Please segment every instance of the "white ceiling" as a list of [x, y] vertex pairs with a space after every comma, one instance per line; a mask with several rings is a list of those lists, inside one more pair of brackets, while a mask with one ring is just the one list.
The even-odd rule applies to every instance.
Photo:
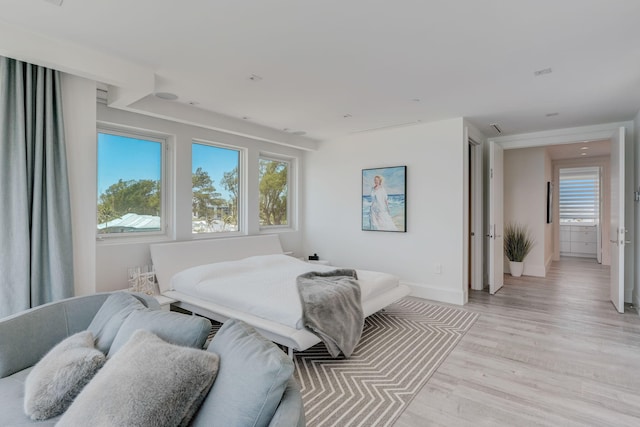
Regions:
[[[155, 101], [181, 103], [187, 108], [210, 111], [287, 132], [305, 131], [308, 138], [322, 140], [369, 129], [459, 117], [465, 117], [487, 136], [498, 135], [488, 124], [497, 122], [505, 135], [630, 120], [640, 111], [640, 0], [320, 0], [215, 0], [64, 0], [61, 7], [44, 0], [0, 0], [0, 23], [32, 32], [85, 53], [59, 66], [66, 70], [83, 69], [79, 62], [94, 60], [85, 52], [98, 52], [129, 66], [131, 76], [141, 71], [154, 75], [153, 84], [135, 87], [136, 78], [122, 84], [122, 89], [137, 93], [128, 100], [143, 99], [139, 105], [148, 104], [151, 92], [171, 92], [179, 96], [178, 101]], [[18, 52], [5, 37], [0, 43], [0, 54]], [[117, 78], [108, 81], [109, 66], [101, 68], [105, 82], [118, 88]], [[551, 73], [535, 76], [534, 71], [551, 68]]]
[[577, 143], [557, 145], [549, 146], [546, 148], [547, 152], [552, 160], [559, 160], [574, 159], [609, 156], [610, 155], [611, 143], [608, 139], [605, 141], [586, 141]]

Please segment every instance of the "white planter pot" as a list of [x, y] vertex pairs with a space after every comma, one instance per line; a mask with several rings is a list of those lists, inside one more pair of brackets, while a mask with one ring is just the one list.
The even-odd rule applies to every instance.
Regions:
[[509, 261], [510, 273], [513, 277], [519, 277], [522, 275], [524, 267], [524, 262], [521, 262]]

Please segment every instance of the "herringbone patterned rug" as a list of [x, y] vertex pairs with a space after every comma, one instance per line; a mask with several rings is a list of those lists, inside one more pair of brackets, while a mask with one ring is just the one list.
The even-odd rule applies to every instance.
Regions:
[[307, 423], [309, 427], [378, 426], [391, 426], [413, 398], [476, 320], [479, 315], [459, 309], [430, 304], [414, 298], [404, 298], [386, 309], [367, 318], [361, 340], [350, 359], [332, 359], [322, 343], [295, 355], [296, 377], [301, 386]]

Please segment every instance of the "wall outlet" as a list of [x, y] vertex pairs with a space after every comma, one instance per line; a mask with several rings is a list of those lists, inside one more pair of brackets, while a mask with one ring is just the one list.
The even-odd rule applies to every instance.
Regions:
[[434, 270], [436, 274], [442, 274], [442, 265], [438, 263], [434, 265]]

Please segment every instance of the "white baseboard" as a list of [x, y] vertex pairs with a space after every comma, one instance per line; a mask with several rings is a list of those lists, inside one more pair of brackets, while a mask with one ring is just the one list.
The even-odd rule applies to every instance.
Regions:
[[[546, 273], [547, 269], [545, 265], [533, 265], [526, 262], [525, 259], [524, 265], [524, 269], [522, 273], [523, 276], [546, 277]], [[505, 261], [503, 269], [504, 273], [510, 273], [509, 262]]]
[[401, 282], [410, 287], [411, 291], [410, 296], [413, 296], [434, 301], [460, 305], [464, 305], [464, 296], [461, 290], [446, 289], [426, 284], [419, 283]]
[[523, 275], [527, 276], [542, 277], [546, 277], [546, 269], [544, 265], [536, 265], [528, 266], [526, 262], [525, 263], [523, 273]]

